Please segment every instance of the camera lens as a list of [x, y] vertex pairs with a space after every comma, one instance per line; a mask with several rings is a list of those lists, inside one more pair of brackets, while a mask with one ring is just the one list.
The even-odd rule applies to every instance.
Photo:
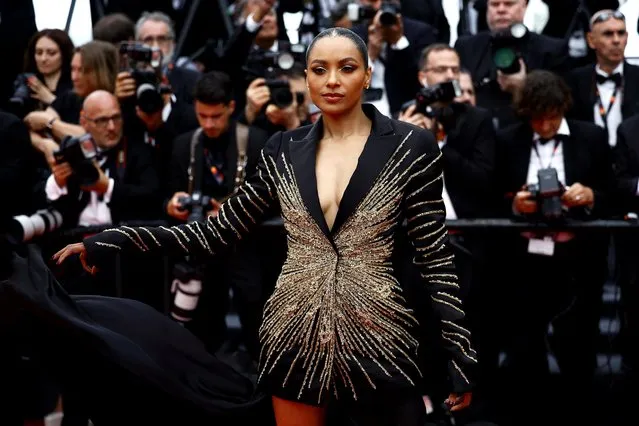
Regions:
[[517, 39], [521, 39], [522, 38], [527, 34], [528, 30], [526, 26], [522, 23], [516, 23], [511, 26], [510, 31], [512, 36]]
[[387, 10], [382, 12], [379, 19], [380, 19], [380, 23], [385, 26], [391, 26], [397, 23], [397, 19], [396, 15], [393, 11], [389, 11]]
[[[515, 52], [512, 48], [500, 48], [495, 51], [493, 58], [494, 63], [496, 67], [500, 70], [508, 70], [514, 67], [517, 62], [517, 56]], [[517, 72], [518, 70], [513, 71]]]
[[274, 104], [280, 109], [285, 108], [292, 104], [293, 100], [293, 95], [289, 88], [282, 88], [273, 90], [271, 96]]
[[293, 56], [289, 53], [288, 52], [284, 52], [279, 55], [277, 59], [277, 63], [280, 69], [284, 70], [288, 70], [292, 68], [294, 64], [294, 60]]

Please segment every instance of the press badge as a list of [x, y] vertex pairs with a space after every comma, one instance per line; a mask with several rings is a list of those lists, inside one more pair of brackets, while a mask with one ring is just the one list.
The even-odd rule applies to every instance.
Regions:
[[555, 243], [551, 237], [545, 237], [542, 239], [530, 238], [528, 246], [528, 253], [535, 254], [547, 256], [553, 256], [554, 253]]

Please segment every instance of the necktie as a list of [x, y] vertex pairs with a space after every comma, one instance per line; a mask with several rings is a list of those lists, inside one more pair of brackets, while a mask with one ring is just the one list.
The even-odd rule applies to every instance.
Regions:
[[605, 76], [598, 73], [596, 74], [597, 83], [601, 85], [607, 82], [607, 81], [611, 81], [615, 83], [616, 86], [621, 86], [622, 82], [622, 75], [619, 73], [613, 73], [615, 74]]

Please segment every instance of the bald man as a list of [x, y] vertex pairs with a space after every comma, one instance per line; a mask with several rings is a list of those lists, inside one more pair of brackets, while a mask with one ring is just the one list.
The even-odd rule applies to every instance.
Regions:
[[[158, 178], [152, 164], [152, 151], [140, 141], [128, 141], [123, 135], [122, 116], [120, 106], [115, 96], [108, 92], [99, 90], [91, 93], [84, 101], [80, 119], [81, 126], [94, 142], [98, 153], [94, 165], [98, 172], [97, 180], [88, 185], [80, 185], [72, 165], [66, 162], [52, 163], [52, 174], [47, 181], [46, 188], [47, 197], [53, 201], [72, 194], [78, 199], [77, 212], [77, 225], [82, 226], [115, 224], [124, 220], [133, 220], [156, 219], [159, 215], [160, 202]], [[69, 223], [65, 217], [65, 224]]]

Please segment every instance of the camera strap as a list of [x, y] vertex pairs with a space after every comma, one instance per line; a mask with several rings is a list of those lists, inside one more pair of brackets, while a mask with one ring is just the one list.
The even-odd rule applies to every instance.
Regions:
[[608, 126], [607, 119], [617, 99], [619, 91], [623, 86], [621, 85], [615, 85], [615, 89], [612, 94], [610, 100], [609, 105], [607, 111], [604, 107], [597, 84], [595, 84], [595, 90], [597, 99], [598, 109], [599, 114], [603, 122], [605, 128], [608, 132]]
[[561, 143], [561, 139], [560, 139], [557, 134], [554, 139], [555, 139], [554, 147], [553, 148], [548, 166], [546, 167], [543, 166], [542, 159], [540, 154], [538, 150], [538, 146], [540, 143], [539, 141], [535, 141], [533, 144], [533, 149], [539, 160], [540, 168], [541, 169], [550, 168], [552, 165], [552, 161], [557, 151], [559, 146]]
[[202, 128], [197, 128], [193, 134], [190, 143], [190, 157], [189, 166], [187, 171], [188, 175], [188, 193], [193, 194], [197, 189], [199, 192], [202, 173], [202, 161], [203, 157], [202, 153], [202, 149], [198, 149], [197, 162], [196, 159], [196, 149], [201, 146], [199, 143], [200, 136], [202, 132]]

